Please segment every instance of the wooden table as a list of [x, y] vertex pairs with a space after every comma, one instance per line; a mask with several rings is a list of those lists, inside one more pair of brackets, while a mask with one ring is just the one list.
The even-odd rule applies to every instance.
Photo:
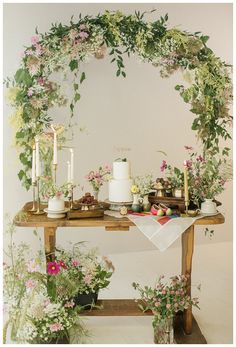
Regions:
[[[135, 224], [126, 217], [118, 219], [110, 216], [105, 216], [102, 218], [95, 218], [71, 220], [65, 219], [51, 219], [47, 218], [46, 214], [37, 216], [27, 211], [32, 207], [32, 202], [28, 202], [14, 219], [14, 225], [22, 227], [43, 227], [44, 231], [45, 253], [47, 260], [51, 260], [55, 251], [56, 239], [56, 231], [58, 227], [105, 227], [105, 230], [109, 232], [116, 231], [128, 231], [130, 227], [135, 226]], [[188, 293], [191, 297], [191, 283], [192, 259], [194, 248], [194, 230], [196, 225], [209, 225], [222, 224], [225, 220], [223, 215], [219, 213], [218, 215], [210, 217], [206, 217], [199, 219], [182, 234], [182, 265], [181, 270], [182, 274], [189, 276], [187, 286]], [[87, 312], [87, 315], [128, 315], [142, 315], [141, 311], [138, 309], [134, 309], [133, 300], [126, 300], [122, 302], [126, 304], [121, 306], [121, 301], [111, 300], [103, 300], [104, 310], [98, 310]], [[184, 312], [183, 321], [183, 326], [185, 334], [190, 335], [189, 338], [192, 341], [193, 325], [197, 325], [192, 314], [192, 309], [191, 307]], [[194, 337], [194, 342], [181, 342], [182, 343], [198, 343]], [[201, 339], [201, 343], [206, 343], [205, 339]], [[197, 335], [201, 334], [200, 330], [197, 326], [198, 330]]]

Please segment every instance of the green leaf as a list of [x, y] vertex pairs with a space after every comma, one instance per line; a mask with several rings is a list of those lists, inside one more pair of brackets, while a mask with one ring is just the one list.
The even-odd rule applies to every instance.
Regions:
[[82, 96], [78, 93], [76, 93], [74, 99], [75, 102], [79, 101], [81, 97]]
[[86, 77], [85, 73], [83, 72], [82, 72], [80, 80], [80, 84], [82, 84]]
[[126, 77], [126, 74], [123, 70], [122, 73], [123, 77]]
[[21, 169], [18, 173], [18, 176], [21, 181], [25, 175], [25, 172], [22, 170]]
[[116, 76], [118, 77], [119, 76], [121, 71], [119, 70], [117, 70]]
[[78, 61], [76, 60], [71, 60], [69, 64], [71, 71], [73, 71], [78, 68]]
[[18, 69], [14, 77], [16, 82], [16, 83], [21, 84], [26, 84], [24, 85], [28, 86], [32, 85], [32, 79], [29, 73], [26, 69], [20, 68], [22, 69]]
[[200, 37], [201, 41], [205, 44], [209, 39], [209, 36], [204, 36], [204, 35]]
[[75, 83], [74, 83], [73, 87], [74, 85], [74, 89], [75, 91], [78, 90], [79, 86], [79, 84]]

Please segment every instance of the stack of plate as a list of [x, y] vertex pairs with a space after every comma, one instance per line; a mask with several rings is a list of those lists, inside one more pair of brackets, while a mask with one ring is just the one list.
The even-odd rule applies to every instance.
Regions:
[[50, 218], [64, 218], [66, 213], [69, 211], [69, 208], [65, 208], [64, 210], [60, 210], [56, 211], [50, 210], [46, 208], [46, 209], [43, 210], [47, 213], [47, 217]]

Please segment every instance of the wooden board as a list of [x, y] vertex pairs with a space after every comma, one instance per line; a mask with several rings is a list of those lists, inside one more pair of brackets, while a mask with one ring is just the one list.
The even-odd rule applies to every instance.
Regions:
[[[28, 202], [23, 208], [15, 217], [14, 220], [15, 225], [23, 227], [104, 227], [108, 227], [108, 231], [117, 230], [128, 230], [127, 227], [134, 226], [136, 225], [126, 217], [120, 218], [116, 218], [111, 216], [105, 215], [101, 218], [85, 218], [74, 220], [68, 220], [66, 217], [61, 219], [52, 219], [48, 218], [46, 214], [42, 215], [35, 215], [29, 212], [29, 210], [32, 206], [32, 202]], [[204, 217], [195, 221], [194, 225], [204, 225], [223, 224], [225, 220], [223, 215], [219, 213], [218, 215], [210, 217]]]
[[168, 197], [159, 197], [152, 194], [149, 194], [148, 198], [150, 203], [153, 204], [157, 204], [162, 203], [166, 205], [171, 208], [172, 208], [172, 205], [177, 205], [180, 212], [184, 212], [185, 210], [185, 205], [184, 198]]
[[100, 218], [104, 216], [104, 210], [102, 209], [96, 209], [92, 210], [71, 210], [67, 212], [67, 219], [73, 219], [90, 218]]
[[[143, 313], [138, 307], [138, 303], [131, 299], [114, 299], [112, 300], [98, 300], [97, 305], [101, 305], [101, 308], [95, 308], [91, 310], [87, 310], [81, 313], [81, 315], [88, 316], [134, 316], [153, 316], [152, 312], [150, 311]], [[206, 340], [202, 334], [200, 329], [196, 321], [193, 316], [193, 327], [191, 335], [185, 335], [183, 328], [183, 317], [182, 312], [176, 315], [174, 322], [174, 339], [177, 344], [206, 344]]]

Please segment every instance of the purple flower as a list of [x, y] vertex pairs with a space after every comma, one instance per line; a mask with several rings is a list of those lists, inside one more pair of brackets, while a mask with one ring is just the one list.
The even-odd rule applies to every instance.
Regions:
[[84, 39], [88, 38], [89, 34], [86, 32], [82, 31], [79, 33], [79, 37], [82, 39]]
[[184, 166], [188, 168], [191, 168], [192, 166], [192, 161], [190, 160], [185, 160], [184, 162]]
[[162, 172], [166, 170], [164, 169], [167, 169], [167, 164], [165, 160], [163, 160], [161, 165], [160, 168], [160, 169]]
[[33, 89], [31, 88], [29, 88], [27, 94], [30, 98], [33, 94]]
[[37, 36], [33, 36], [32, 38], [31, 36], [31, 41], [32, 45], [36, 45], [39, 41], [39, 37]]

